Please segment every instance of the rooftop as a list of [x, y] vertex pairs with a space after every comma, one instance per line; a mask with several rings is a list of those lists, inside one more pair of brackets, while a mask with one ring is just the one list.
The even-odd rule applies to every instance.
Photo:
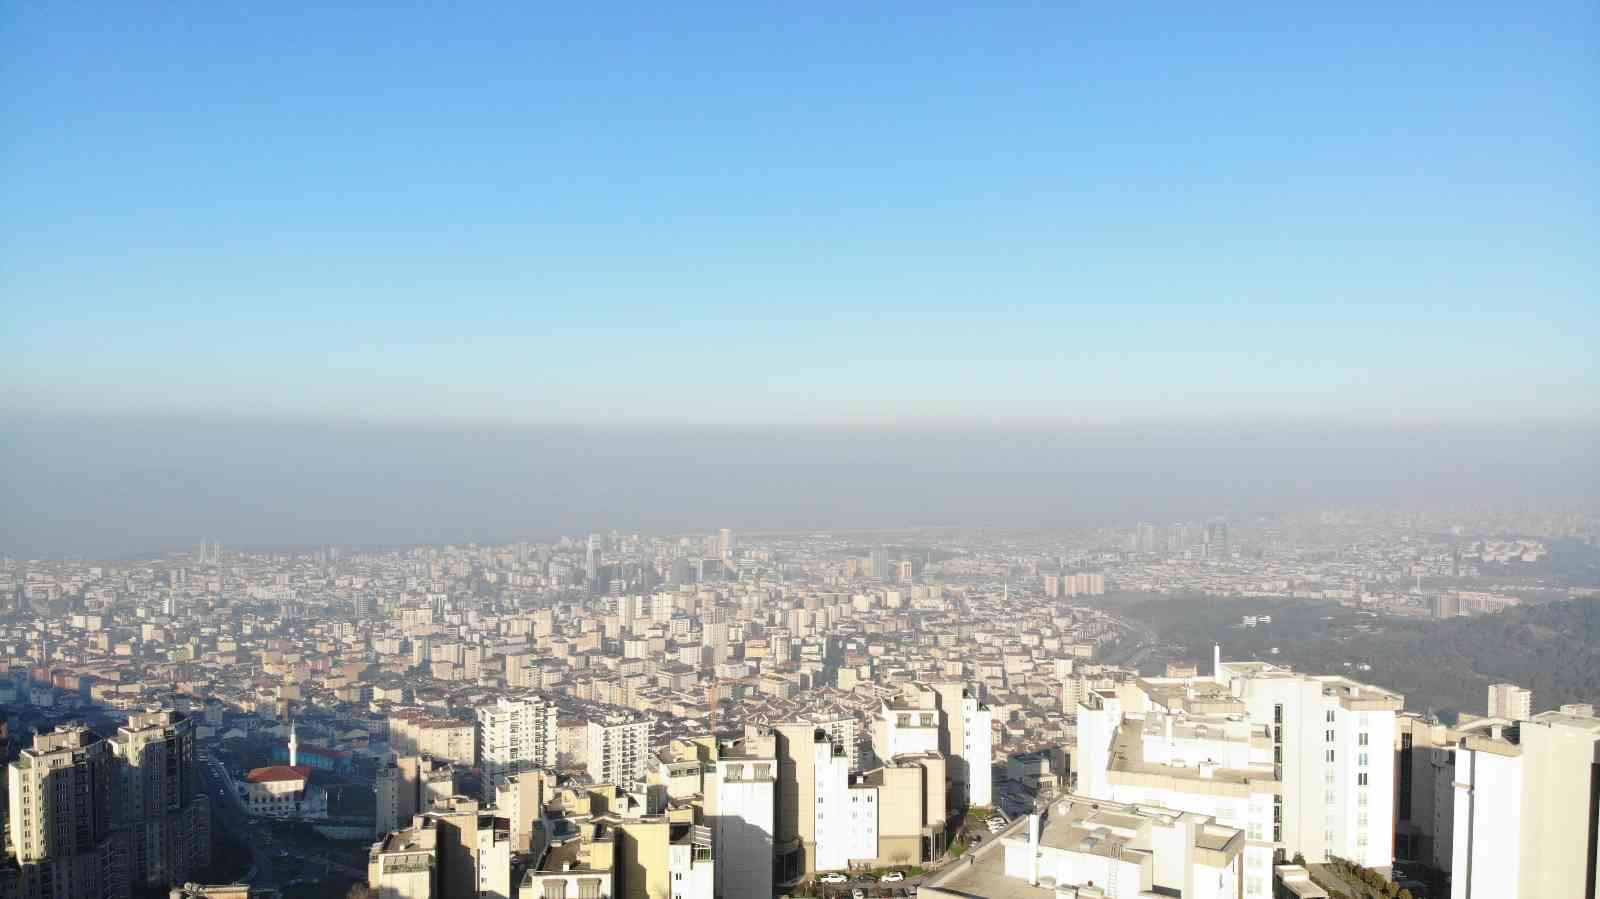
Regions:
[[309, 779], [313, 769], [307, 766], [294, 766], [280, 765], [253, 769], [246, 775], [246, 780], [251, 783], [283, 782], [288, 781], [299, 781]]

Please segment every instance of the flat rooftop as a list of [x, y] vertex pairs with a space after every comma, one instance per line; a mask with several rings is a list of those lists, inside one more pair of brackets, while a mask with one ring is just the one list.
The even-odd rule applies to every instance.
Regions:
[[1026, 880], [1005, 876], [1003, 842], [1008, 837], [1027, 839], [1027, 816], [1022, 816], [981, 845], [967, 860], [957, 860], [919, 890], [921, 899], [1055, 899], [1055, 889], [1030, 885]]
[[1234, 769], [1196, 764], [1177, 766], [1145, 761], [1144, 742], [1145, 728], [1125, 725], [1118, 729], [1111, 750], [1108, 773], [1119, 781], [1142, 782], [1159, 780], [1184, 782], [1180, 789], [1199, 792], [1242, 793], [1251, 788], [1263, 792], [1282, 789], [1269, 765], [1256, 769]]

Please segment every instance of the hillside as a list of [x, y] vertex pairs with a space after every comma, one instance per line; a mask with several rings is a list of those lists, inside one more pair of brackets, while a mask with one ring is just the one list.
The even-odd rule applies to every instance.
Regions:
[[[1381, 617], [1328, 602], [1255, 600], [1196, 597], [1121, 603], [1118, 611], [1148, 624], [1174, 646], [1167, 657], [1193, 662], [1208, 671], [1213, 643], [1221, 643], [1225, 658], [1261, 658], [1306, 671], [1344, 674], [1404, 693], [1410, 710], [1433, 710], [1449, 720], [1458, 712], [1483, 713], [1487, 685], [1505, 680], [1533, 690], [1537, 710], [1573, 702], [1600, 702], [1600, 601], [1567, 601], [1515, 608], [1497, 615], [1441, 621]], [[1272, 624], [1249, 628], [1239, 626], [1242, 615], [1272, 615]], [[1146, 666], [1158, 671], [1159, 661]]]

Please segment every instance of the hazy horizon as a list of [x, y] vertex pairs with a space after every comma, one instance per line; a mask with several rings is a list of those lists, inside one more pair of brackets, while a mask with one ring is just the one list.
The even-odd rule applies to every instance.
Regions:
[[874, 428], [569, 426], [537, 428], [253, 423], [186, 419], [140, 422], [16, 416], [0, 441], [7, 512], [0, 534], [0, 553], [15, 556], [122, 556], [187, 547], [203, 537], [238, 546], [382, 545], [503, 541], [614, 529], [660, 534], [737, 529], [892, 528], [941, 525], [1008, 529], [1263, 514], [1327, 503], [1385, 502], [1406, 504], [1591, 503], [1600, 495], [1600, 478], [1592, 461], [1600, 450], [1600, 429], [1575, 427], [1118, 427], [1062, 429], [987, 426]]
[[1593, 2], [1461, 9], [1155, 4], [1137, 9], [919, 5], [640, 9], [537, 6], [469, 10], [288, 3], [269, 6], [16, 6], [0, 31], [0, 188], [7, 198], [0, 238], [0, 415], [4, 553], [136, 552], [216, 538], [235, 545], [447, 542], [618, 527], [646, 530], [935, 523], [1005, 526], [1284, 508], [1315, 500], [1516, 497], [1585, 501], [1594, 496], [1600, 408], [1595, 17]]

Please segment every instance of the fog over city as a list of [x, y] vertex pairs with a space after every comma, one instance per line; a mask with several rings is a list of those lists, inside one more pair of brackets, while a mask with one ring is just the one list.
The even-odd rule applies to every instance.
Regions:
[[565, 4], [6, 3], [0, 29], [0, 899], [1596, 899], [1600, 869], [1600, 4], [1029, 3]]
[[1027, 528], [1298, 511], [1317, 504], [1392, 502], [1402, 506], [1579, 504], [1597, 496], [1599, 432], [1593, 427], [1533, 425], [1357, 425], [1278, 422], [1176, 425], [816, 425], [691, 427], [606, 425], [552, 427], [290, 424], [174, 418], [144, 422], [28, 417], [0, 436], [0, 477], [8, 508], [0, 533], [5, 553], [24, 556], [117, 556], [187, 547], [201, 533], [239, 547], [294, 548], [330, 543], [365, 545], [504, 541], [614, 528], [660, 533], [695, 533], [721, 524], [756, 530], [945, 526]]

